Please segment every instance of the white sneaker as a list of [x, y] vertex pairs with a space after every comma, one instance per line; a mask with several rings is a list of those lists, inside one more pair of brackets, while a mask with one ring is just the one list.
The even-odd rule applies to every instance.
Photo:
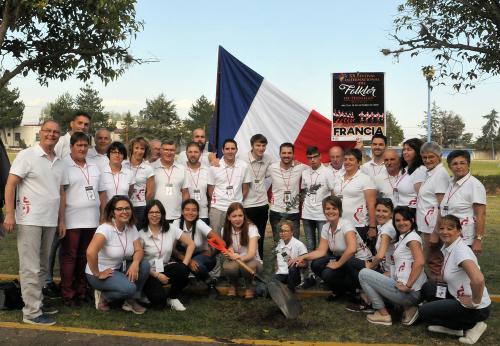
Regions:
[[429, 325], [428, 328], [429, 331], [439, 333], [445, 334], [449, 335], [462, 337], [464, 335], [463, 330], [458, 330], [447, 328], [443, 326], [435, 325]]
[[478, 322], [474, 327], [470, 329], [465, 332], [465, 336], [459, 338], [459, 342], [466, 344], [473, 344], [477, 342], [486, 329], [487, 328], [487, 324], [483, 322]]
[[181, 303], [179, 299], [169, 299], [168, 297], [167, 302], [167, 303], [171, 308], [172, 309], [178, 311], [184, 311], [186, 310], [185, 306]]

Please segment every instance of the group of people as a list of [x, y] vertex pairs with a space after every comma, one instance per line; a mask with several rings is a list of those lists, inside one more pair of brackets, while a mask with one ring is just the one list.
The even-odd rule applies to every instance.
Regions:
[[[193, 140], [177, 155], [176, 142], [133, 138], [127, 147], [120, 142], [112, 142], [108, 131], [102, 128], [96, 132], [94, 149], [87, 133], [91, 122], [90, 114], [77, 113], [69, 125], [71, 130], [61, 138], [59, 123], [47, 120], [40, 129], [40, 142], [20, 152], [13, 163], [5, 189], [5, 228], [9, 233], [17, 223], [20, 279], [24, 303], [23, 322], [35, 324], [55, 324], [50, 315], [58, 311], [43, 304], [43, 291], [53, 285], [52, 272], [58, 246], [61, 276], [61, 295], [68, 306], [76, 307], [88, 299], [89, 286], [94, 289], [95, 308], [106, 311], [115, 305], [137, 314], [143, 314], [148, 306], [186, 310], [178, 297], [192, 276], [206, 283], [212, 295], [218, 294], [215, 285], [219, 277], [227, 277], [229, 297], [239, 295], [240, 278], [244, 279], [243, 297], [250, 299], [256, 294], [253, 276], [240, 268], [240, 261], [259, 274], [263, 268], [265, 232], [268, 219], [272, 230], [276, 277], [293, 291], [324, 283], [331, 291], [330, 301], [346, 294], [351, 299], [347, 310], [368, 312], [367, 321], [391, 326], [393, 311], [403, 307], [402, 324], [412, 325], [418, 317], [429, 324], [430, 331], [460, 336], [460, 342], [474, 343], [485, 330], [491, 302], [477, 260], [485, 233], [486, 192], [483, 185], [470, 174], [470, 154], [458, 149], [447, 156], [447, 163], [453, 174], [451, 179], [442, 164], [440, 146], [413, 138], [404, 142], [401, 157], [396, 150], [386, 149], [387, 139], [382, 135], [374, 135], [371, 142], [372, 159], [362, 165], [363, 151], [333, 146], [329, 151], [329, 162], [324, 164], [317, 146], [307, 148], [308, 165], [295, 161], [293, 143], [282, 143], [279, 148], [279, 160], [275, 162], [266, 152], [267, 140], [263, 134], [252, 135], [250, 152], [238, 154], [238, 144], [232, 139], [224, 140], [221, 159], [206, 150], [204, 129], [193, 129]], [[226, 246], [222, 255], [208, 245], [210, 239]], [[306, 244], [300, 240], [301, 220]]]
[[357, 122], [367, 124], [384, 124], [385, 120], [384, 117], [384, 113], [374, 112], [361, 112], [356, 116], [351, 112], [338, 111], [333, 114], [333, 122], [342, 124], [343, 123], [353, 123]]

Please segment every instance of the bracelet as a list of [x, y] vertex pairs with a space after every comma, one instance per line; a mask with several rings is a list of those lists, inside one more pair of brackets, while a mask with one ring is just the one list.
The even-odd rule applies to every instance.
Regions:
[[412, 289], [412, 286], [408, 286], [408, 284], [405, 284], [405, 285], [408, 289]]
[[375, 229], [378, 227], [374, 226], [370, 226], [367, 228], [371, 229]]

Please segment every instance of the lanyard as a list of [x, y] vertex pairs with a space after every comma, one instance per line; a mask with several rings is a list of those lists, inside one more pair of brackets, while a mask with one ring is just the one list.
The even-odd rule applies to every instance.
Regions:
[[290, 182], [292, 174], [294, 167], [292, 164], [288, 177], [288, 181], [286, 180], [282, 170], [281, 166], [279, 167], [282, 179], [286, 189], [286, 191], [289, 191], [290, 189]]
[[[249, 152], [249, 161], [250, 167], [254, 176], [255, 180], [260, 179], [258, 178], [259, 176], [260, 170], [262, 166], [262, 161], [253, 160], [255, 161], [252, 162], [251, 160], [252, 156]], [[256, 162], [259, 164], [258, 169], [256, 174], [253, 168], [253, 163]]]
[[316, 178], [314, 182], [314, 185], [316, 185], [316, 183], [320, 175], [315, 169], [314, 171], [311, 167], [310, 180], [310, 184], [309, 188], [311, 188], [312, 185], [313, 187], [312, 178], [313, 173], [316, 173]]
[[154, 238], [154, 236], [153, 234], [152, 240], [154, 244], [158, 251], [158, 258], [161, 259], [162, 257], [163, 240], [163, 233], [161, 229], [160, 228], [161, 238], [161, 243], [159, 248]]
[[446, 203], [446, 205], [448, 205], [451, 198], [467, 181], [470, 177], [470, 174], [469, 177], [460, 185], [453, 191], [452, 191], [455, 186], [456, 184], [457, 186], [457, 182], [456, 182], [452, 185], [447, 193], [448, 197]]
[[193, 183], [194, 184], [196, 189], [198, 189], [198, 184], [200, 176], [201, 168], [201, 166], [198, 170], [197, 178], [195, 182], [194, 177], [192, 173], [192, 171], [188, 166], [188, 170], [190, 173], [191, 179]]
[[[407, 172], [404, 173], [404, 174], [399, 177], [399, 179], [397, 179], [394, 185], [393, 189], [397, 189], [400, 183], [404, 178], [407, 174]], [[391, 185], [392, 187], [392, 184]]]
[[[116, 173], [112, 173], [111, 172], [113, 181], [115, 188], [115, 195], [118, 195], [118, 189], [120, 185], [120, 173], [122, 172], [117, 172], [119, 173], [114, 174]], [[117, 175], [117, 181], [115, 181], [115, 175]]]
[[233, 169], [231, 170], [231, 174], [230, 178], [227, 172], [227, 168], [229, 167], [225, 166], [225, 172], [228, 184], [227, 186], [232, 186], [231, 183], [234, 172], [235, 167], [234, 166], [233, 164], [232, 166], [229, 166]]
[[[392, 175], [391, 177], [388, 172], [388, 178], [387, 178], [392, 189], [394, 190], [395, 187], [391, 180]], [[398, 174], [395, 178], [395, 180], [397, 183], [400, 177], [400, 174], [398, 173]]]
[[87, 185], [90, 185], [90, 174], [89, 172], [88, 165], [85, 165], [87, 173], [86, 175], [84, 171], [79, 165], [75, 165], [79, 168], [83, 175], [87, 183]]
[[[237, 248], [236, 253], [240, 254], [241, 248], [240, 238], [241, 236], [241, 230], [240, 232], [236, 232], [232, 231], [232, 237], [233, 241], [237, 246]], [[233, 245], [233, 250], [234, 248], [234, 243]]]
[[[123, 250], [123, 258], [127, 257], [126, 256], [126, 252], [128, 243], [128, 238], [126, 233], [127, 227], [126, 225], [125, 228], [123, 232], [119, 232], [115, 225], [113, 225], [113, 227], [118, 237], [118, 239]], [[122, 242], [120, 234], [124, 234], [125, 236], [125, 246]]]
[[397, 244], [397, 245], [394, 250], [394, 252], [395, 254], [397, 250], [402, 242], [408, 235], [414, 231], [415, 230], [410, 230], [412, 231], [407, 232], [401, 239]]
[[[374, 177], [380, 174], [384, 167], [383, 163], [382, 165], [378, 165], [374, 164], [373, 163], [372, 168], [374, 175]], [[375, 166], [380, 166], [380, 168], [377, 173], [375, 170]]]
[[[455, 249], [458, 245], [458, 242], [454, 247], [451, 252], [449, 252], [444, 261], [444, 263], [441, 270], [441, 279], [444, 280], [444, 274], [447, 263], [449, 259], [455, 250]], [[462, 241], [460, 238], [459, 242]]]
[[168, 174], [166, 169], [162, 166], [162, 168], [164, 172], [168, 179], [168, 184], [170, 184], [171, 177], [173, 173], [174, 166], [172, 164], [172, 166], [170, 170], [170, 174]]
[[[335, 247], [336, 241], [335, 236], [337, 232], [332, 232], [332, 227], [330, 223], [329, 227], [328, 236], [328, 241], [329, 243], [333, 243], [331, 252], [335, 254]], [[332, 235], [332, 241], [330, 241], [330, 235]]]
[[357, 176], [356, 175], [352, 176], [350, 179], [349, 178], [345, 184], [344, 185], [341, 181], [341, 189], [340, 194], [343, 195], [343, 191], [346, 186]]

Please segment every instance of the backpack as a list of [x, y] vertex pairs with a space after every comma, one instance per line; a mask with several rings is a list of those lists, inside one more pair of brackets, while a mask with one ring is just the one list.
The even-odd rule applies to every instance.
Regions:
[[24, 305], [21, 294], [21, 290], [20, 285], [17, 279], [12, 281], [6, 282], [0, 282], [0, 310], [12, 310], [21, 309]]

